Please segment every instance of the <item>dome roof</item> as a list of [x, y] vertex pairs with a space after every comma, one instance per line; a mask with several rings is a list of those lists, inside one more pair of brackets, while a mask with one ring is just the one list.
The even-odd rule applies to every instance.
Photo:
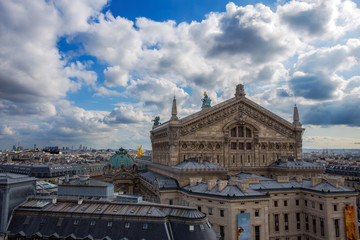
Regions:
[[130, 168], [134, 163], [132, 158], [128, 155], [126, 150], [122, 148], [120, 148], [119, 151], [116, 151], [116, 154], [111, 157], [109, 161], [114, 167], [116, 169], [120, 167], [123, 163], [126, 168]]

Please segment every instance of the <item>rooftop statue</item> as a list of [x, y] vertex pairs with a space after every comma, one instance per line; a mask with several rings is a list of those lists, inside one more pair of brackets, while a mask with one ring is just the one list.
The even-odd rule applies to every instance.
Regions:
[[155, 119], [151, 120], [154, 122], [153, 126], [157, 126], [161, 124], [160, 121], [160, 117], [158, 116], [156, 116]]
[[204, 98], [201, 99], [202, 103], [202, 108], [205, 107], [210, 107], [211, 105], [211, 100], [208, 96], [206, 92], [204, 92]]
[[140, 157], [141, 156], [144, 154], [142, 150], [142, 146], [138, 146], [138, 151], [136, 153], [136, 157]]

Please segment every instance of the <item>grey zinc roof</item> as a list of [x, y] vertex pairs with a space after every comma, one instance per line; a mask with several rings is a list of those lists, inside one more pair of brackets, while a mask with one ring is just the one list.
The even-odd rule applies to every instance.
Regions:
[[154, 183], [155, 180], [157, 180], [159, 190], [160, 189], [171, 189], [178, 188], [178, 184], [176, 180], [172, 178], [167, 177], [151, 171], [148, 171], [144, 172], [140, 172], [139, 175], [151, 183]]
[[13, 173], [0, 173], [0, 184], [14, 183], [16, 182], [23, 181], [27, 181], [31, 180], [35, 181], [37, 179], [33, 177], [29, 177], [28, 175], [17, 174]]
[[198, 160], [194, 159], [188, 159], [173, 167], [173, 168], [180, 169], [190, 169], [195, 170], [204, 169], [221, 170], [225, 170], [225, 168], [221, 166], [211, 163], [207, 161], [199, 162]]
[[236, 177], [240, 180], [241, 180], [251, 177], [251, 178], [256, 177], [260, 179], [258, 180], [270, 180], [272, 179], [268, 178], [254, 174], [250, 173], [241, 172], [241, 173], [235, 175], [235, 177]]
[[306, 167], [321, 167], [320, 165], [312, 163], [313, 162], [308, 162], [303, 160], [291, 161], [280, 161], [278, 160], [271, 164], [270, 167], [274, 167], [289, 168]]
[[254, 190], [276, 190], [296, 188], [298, 189], [301, 188], [306, 190], [310, 190], [322, 192], [343, 192], [353, 191], [355, 190], [341, 185], [340, 184], [337, 188], [325, 180], [322, 180], [322, 182], [314, 186], [312, 186], [311, 180], [304, 180], [300, 182], [299, 182], [294, 179], [292, 179], [288, 182], [278, 182], [275, 180], [268, 179], [270, 180], [264, 180], [260, 181], [260, 183], [249, 184], [249, 187]]
[[219, 185], [217, 185], [210, 190], [208, 190], [208, 184], [203, 182], [193, 186], [185, 186], [184, 189], [195, 193], [199, 193], [212, 195], [225, 196], [235, 197], [252, 196], [261, 196], [265, 195], [265, 194], [258, 191], [252, 189], [248, 189], [246, 192], [242, 192], [236, 185], [229, 185], [229, 184], [221, 191], [219, 191], [218, 186]]
[[80, 179], [76, 179], [69, 182], [70, 183], [64, 183], [60, 185], [64, 186], [68, 185], [75, 186], [79, 186], [79, 185], [83, 186], [85, 185], [91, 187], [104, 187], [113, 186], [113, 184], [89, 178], [89, 179], [85, 181], [81, 181]]

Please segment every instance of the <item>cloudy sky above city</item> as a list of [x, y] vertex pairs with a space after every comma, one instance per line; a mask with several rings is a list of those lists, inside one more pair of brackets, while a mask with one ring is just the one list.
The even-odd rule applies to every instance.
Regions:
[[176, 96], [180, 118], [200, 110], [204, 90], [210, 96], [213, 105], [233, 97], [236, 84], [244, 83], [247, 97], [291, 122], [294, 103], [298, 105], [301, 121], [306, 129], [304, 137], [304, 148], [360, 148], [360, 1], [320, 0], [273, 1], [239, 0], [231, 2], [220, 0], [125, 0], [117, 1], [95, 0], [14, 0], [0, 2], [0, 149], [9, 149], [18, 144], [27, 148], [49, 146], [67, 146], [77, 148], [80, 144], [95, 148], [135, 148], [139, 145], [151, 150], [149, 134], [154, 117], [159, 115], [163, 123], [170, 118], [172, 98]]

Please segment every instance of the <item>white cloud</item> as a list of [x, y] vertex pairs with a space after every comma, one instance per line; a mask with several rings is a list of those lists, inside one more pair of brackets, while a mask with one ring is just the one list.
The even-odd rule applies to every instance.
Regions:
[[106, 78], [106, 85], [110, 86], [126, 86], [129, 79], [129, 75], [127, 70], [121, 69], [121, 67], [119, 66], [115, 66], [113, 67], [106, 67], [108, 68], [104, 70], [104, 74]]
[[5, 125], [1, 126], [0, 127], [0, 137], [3, 135], [14, 135], [14, 131], [11, 129], [12, 128]]

